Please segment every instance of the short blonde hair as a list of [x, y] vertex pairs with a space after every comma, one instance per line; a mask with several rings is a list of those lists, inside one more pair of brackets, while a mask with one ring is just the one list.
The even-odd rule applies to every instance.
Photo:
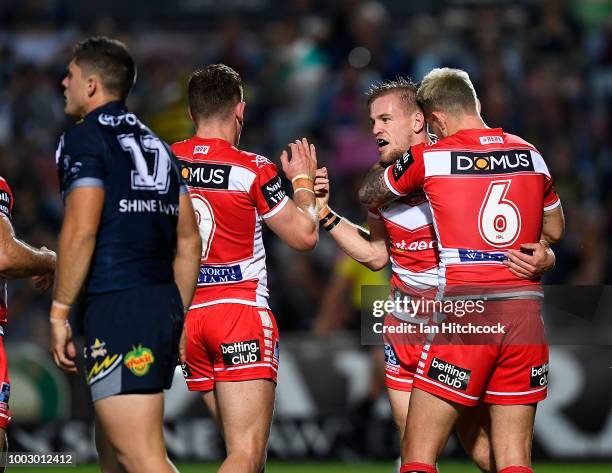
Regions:
[[435, 68], [424, 77], [417, 92], [417, 100], [423, 109], [425, 114], [428, 115], [435, 111], [451, 114], [464, 113], [477, 113], [477, 98], [475, 90], [468, 74], [464, 71], [459, 69], [445, 68]]

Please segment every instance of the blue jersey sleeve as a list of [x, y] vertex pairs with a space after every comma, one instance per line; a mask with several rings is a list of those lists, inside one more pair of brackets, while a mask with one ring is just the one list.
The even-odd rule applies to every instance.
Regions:
[[105, 144], [97, 129], [83, 122], [65, 133], [60, 139], [56, 155], [61, 192], [64, 199], [73, 190], [78, 187], [104, 187], [105, 175], [106, 175], [104, 158], [105, 154]]

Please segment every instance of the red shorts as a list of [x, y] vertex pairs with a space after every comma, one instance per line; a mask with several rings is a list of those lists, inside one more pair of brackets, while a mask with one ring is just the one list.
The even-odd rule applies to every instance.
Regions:
[[[411, 391], [412, 389], [415, 372], [422, 352], [423, 345], [416, 342], [421, 341], [425, 343], [424, 335], [416, 334], [389, 333], [387, 328], [406, 326], [407, 322], [390, 315], [386, 315], [384, 322], [385, 331], [383, 336], [385, 352], [385, 384], [387, 388], [402, 391]], [[416, 328], [418, 333], [419, 324], [408, 324]]]
[[217, 304], [190, 310], [186, 315], [185, 326], [187, 337], [186, 362], [182, 367], [189, 391], [209, 391], [214, 389], [216, 381], [242, 381], [258, 379], [269, 379], [276, 383], [278, 366], [278, 330], [274, 316], [269, 309], [239, 304]]
[[[504, 331], [494, 336], [451, 334], [452, 342], [444, 343], [438, 339], [424, 345], [421, 362], [416, 372], [413, 386], [442, 398], [467, 406], [477, 405], [481, 401], [492, 404], [514, 405], [535, 403], [545, 399], [547, 394], [549, 353], [538, 301], [488, 301], [486, 305], [486, 317], [479, 319], [450, 317], [438, 325], [441, 331], [444, 323], [454, 322], [464, 326], [495, 325], [500, 324]], [[479, 338], [486, 340], [485, 344], [478, 344]], [[448, 334], [439, 338], [450, 338]]]
[[11, 417], [9, 406], [10, 384], [7, 359], [3, 342], [3, 336], [0, 334], [0, 428], [6, 430], [10, 423]]

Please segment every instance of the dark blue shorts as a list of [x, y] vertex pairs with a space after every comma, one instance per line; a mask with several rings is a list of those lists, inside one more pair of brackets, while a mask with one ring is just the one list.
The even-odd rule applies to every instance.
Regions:
[[93, 401], [119, 394], [155, 393], [170, 388], [175, 368], [178, 363], [178, 345], [183, 323], [183, 307], [177, 286], [173, 284], [149, 286], [103, 294], [89, 295], [86, 300], [84, 321], [85, 337], [85, 346], [84, 351], [87, 380], [90, 387]]

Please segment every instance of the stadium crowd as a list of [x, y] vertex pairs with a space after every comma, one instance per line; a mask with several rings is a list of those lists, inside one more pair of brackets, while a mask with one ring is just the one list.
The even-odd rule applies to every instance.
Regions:
[[[71, 44], [92, 33], [114, 36], [128, 43], [139, 65], [138, 79], [128, 105], [168, 143], [187, 138], [193, 130], [187, 114], [186, 80], [189, 71], [201, 64], [224, 63], [236, 69], [246, 81], [246, 127], [240, 146], [278, 161], [279, 152], [297, 136], [307, 136], [317, 145], [319, 164], [328, 166], [333, 183], [331, 202], [338, 212], [354, 221], [365, 220], [365, 210], [357, 203], [357, 187], [377, 156], [376, 144], [369, 129], [365, 93], [373, 81], [407, 75], [418, 81], [433, 67], [446, 66], [465, 69], [475, 81], [486, 122], [526, 138], [541, 150], [554, 178], [566, 212], [567, 236], [556, 249], [556, 268], [545, 281], [555, 284], [610, 284], [612, 276], [608, 236], [612, 228], [612, 143], [610, 110], [612, 103], [612, 7], [606, 1], [480, 2], [446, 1], [443, 9], [398, 16], [387, 2], [348, 0], [325, 5], [318, 1], [295, 0], [256, 21], [235, 15], [208, 18], [205, 29], [191, 22], [182, 25], [171, 21], [154, 23], [137, 17], [126, 23], [102, 15], [88, 22], [73, 19], [65, 1], [4, 2], [0, 10], [0, 173], [10, 183], [15, 195], [15, 229], [24, 240], [55, 249], [62, 212], [54, 156], [58, 136], [66, 124], [61, 84]], [[267, 243], [271, 303], [281, 329], [310, 330], [328, 280], [334, 272], [339, 251], [327, 235], [323, 235], [315, 252], [295, 253], [270, 234]], [[46, 345], [49, 296], [36, 294], [28, 283], [10, 285], [11, 337], [30, 337]]]

